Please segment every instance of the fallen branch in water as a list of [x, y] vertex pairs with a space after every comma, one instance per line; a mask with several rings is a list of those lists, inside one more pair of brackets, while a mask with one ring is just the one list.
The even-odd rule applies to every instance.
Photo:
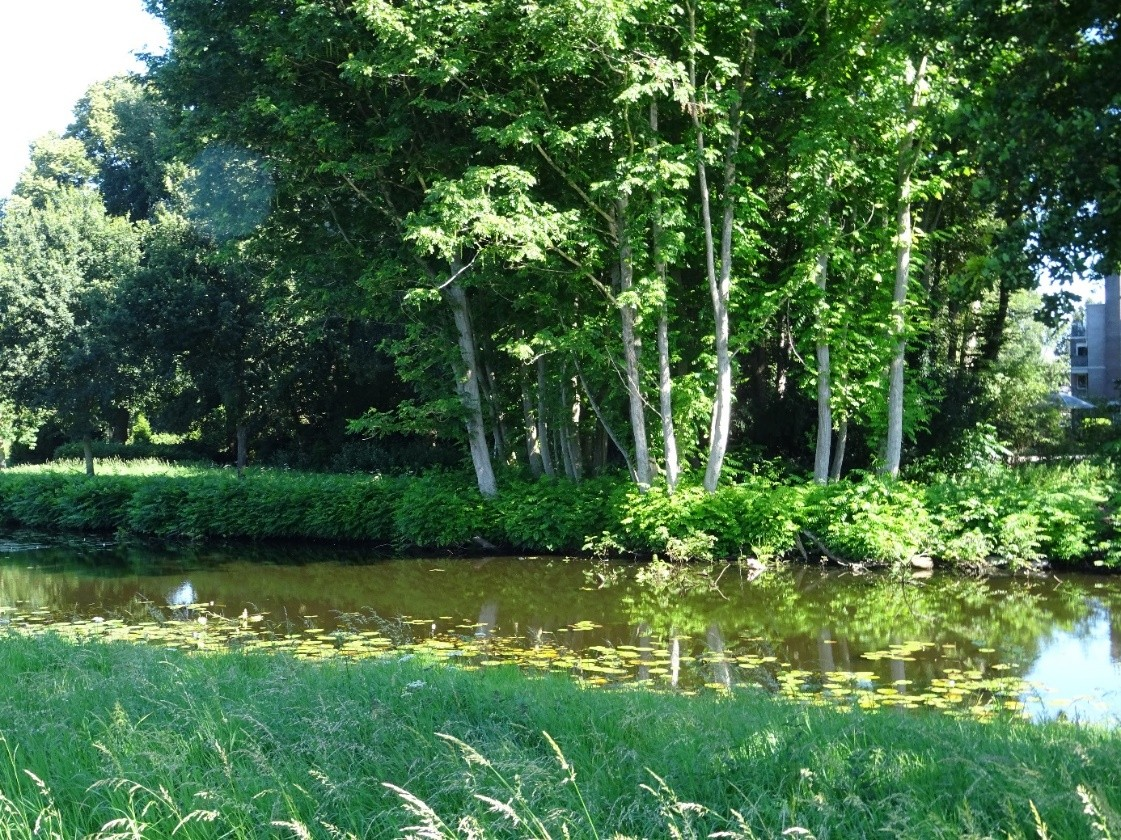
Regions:
[[[847, 561], [830, 551], [821, 539], [817, 537], [814, 533], [804, 528], [801, 532], [812, 541], [829, 560], [837, 564], [848, 568], [852, 568], [864, 565], [860, 563]], [[805, 551], [799, 539], [799, 546], [805, 555]]]

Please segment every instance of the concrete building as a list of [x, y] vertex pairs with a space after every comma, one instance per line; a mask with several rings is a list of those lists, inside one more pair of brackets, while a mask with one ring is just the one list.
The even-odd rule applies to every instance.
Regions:
[[1070, 337], [1071, 393], [1079, 398], [1113, 400], [1121, 399], [1121, 292], [1121, 275], [1114, 274], [1105, 279], [1105, 303], [1086, 305], [1084, 322], [1073, 324]]

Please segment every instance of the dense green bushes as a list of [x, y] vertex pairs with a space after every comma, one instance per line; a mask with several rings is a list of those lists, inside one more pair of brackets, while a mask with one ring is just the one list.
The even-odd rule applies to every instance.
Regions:
[[1094, 562], [1121, 566], [1121, 551], [1113, 548], [1114, 514], [1121, 499], [1113, 466], [1085, 462], [1018, 467], [988, 466], [926, 482], [885, 482], [871, 475], [822, 487], [751, 476], [712, 495], [687, 484], [671, 495], [660, 487], [643, 494], [628, 482], [602, 477], [580, 483], [507, 477], [497, 500], [482, 499], [469, 475], [437, 470], [418, 477], [395, 478], [253, 470], [240, 482], [231, 471], [118, 464], [92, 479], [73, 469], [29, 468], [0, 471], [0, 518], [7, 524], [43, 529], [72, 529], [198, 540], [208, 538], [354, 540], [414, 550], [449, 549], [492, 545], [520, 551], [655, 555], [673, 559], [820, 557], [875, 564], [902, 563], [920, 554], [975, 568], [1002, 565], [1018, 568], [1048, 560], [1058, 563]]
[[34, 528], [124, 532], [161, 538], [206, 539], [213, 538], [355, 540], [389, 545], [394, 537], [395, 499], [401, 496], [399, 479], [275, 472], [255, 472], [242, 482], [230, 471], [213, 470], [199, 474], [165, 475], [111, 475], [88, 477], [80, 474], [29, 470], [10, 470], [0, 473], [0, 518], [8, 524]]

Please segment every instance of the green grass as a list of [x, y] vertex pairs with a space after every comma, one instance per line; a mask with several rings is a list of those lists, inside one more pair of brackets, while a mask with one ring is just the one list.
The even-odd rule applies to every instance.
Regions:
[[511, 668], [469, 672], [412, 660], [310, 663], [256, 654], [193, 655], [123, 644], [71, 644], [54, 637], [0, 638], [0, 838], [219, 837], [616, 837], [780, 837], [855, 838], [1081, 838], [1121, 836], [1121, 736], [1116, 732], [1062, 724], [1032, 725], [1011, 719], [985, 724], [943, 716], [814, 709], [753, 693], [731, 698], [669, 695], [637, 690], [587, 691], [565, 678], [529, 678]]

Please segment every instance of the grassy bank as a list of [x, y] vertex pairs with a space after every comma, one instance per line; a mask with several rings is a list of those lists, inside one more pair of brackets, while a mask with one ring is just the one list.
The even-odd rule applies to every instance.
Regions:
[[1121, 836], [1121, 734], [1061, 724], [1032, 725], [1012, 720], [986, 724], [931, 715], [848, 712], [804, 707], [753, 693], [729, 699], [661, 695], [643, 691], [585, 691], [565, 678], [528, 678], [509, 668], [470, 673], [417, 661], [306, 663], [275, 655], [189, 655], [150, 648], [11, 636], [0, 642], [0, 837], [482, 837], [665, 837], [705, 837], [723, 830], [730, 837], [802, 837], [1013, 838]]
[[118, 532], [162, 538], [208, 539], [215, 538], [350, 540], [427, 551], [491, 545], [515, 551], [658, 555], [672, 559], [710, 559], [732, 557], [832, 559], [838, 562], [897, 563], [921, 554], [973, 569], [997, 565], [1024, 567], [1039, 563], [1121, 565], [1121, 546], [1115, 543], [1114, 515], [1121, 500], [1115, 468], [1109, 464], [1081, 463], [1011, 467], [995, 465], [953, 476], [939, 475], [921, 483], [862, 477], [825, 486], [760, 475], [746, 475], [711, 494], [688, 484], [672, 495], [657, 487], [644, 494], [624, 479], [603, 476], [576, 484], [561, 480], [531, 481], [505, 476], [498, 499], [483, 500], [469, 475], [439, 471], [416, 477], [311, 474], [258, 469], [239, 482], [230, 470], [176, 467], [143, 462], [107, 463], [98, 476], [86, 478], [76, 463], [0, 471], [0, 523], [34, 528]]

